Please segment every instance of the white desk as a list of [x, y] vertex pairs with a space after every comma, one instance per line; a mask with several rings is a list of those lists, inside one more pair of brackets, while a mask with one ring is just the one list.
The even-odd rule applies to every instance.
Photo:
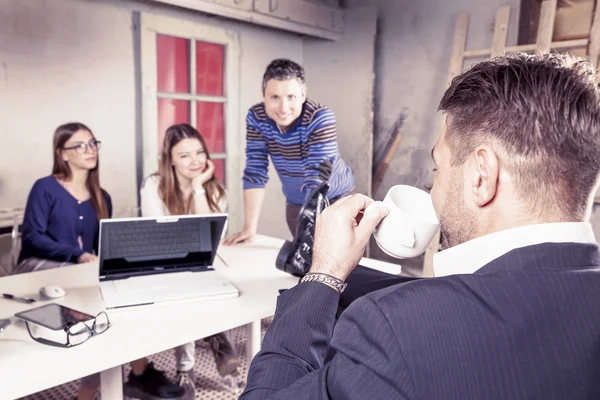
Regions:
[[[101, 388], [103, 399], [122, 399], [122, 380], [121, 365], [183, 344], [243, 325], [248, 324], [248, 359], [258, 352], [260, 344], [260, 319], [274, 315], [279, 288], [291, 288], [299, 279], [275, 269], [275, 259], [284, 240], [259, 236], [253, 245], [244, 244], [231, 247], [221, 246], [214, 267], [231, 281], [241, 292], [238, 298], [207, 302], [172, 303], [108, 312], [112, 327], [104, 333], [77, 347], [66, 349], [50, 347], [34, 342], [29, 336], [23, 324], [12, 317], [13, 324], [0, 335], [0, 399], [13, 399], [33, 393], [101, 371]], [[0, 293], [10, 293], [38, 298], [36, 292], [39, 287], [50, 284], [57, 284], [67, 289], [67, 296], [60, 303], [94, 315], [104, 307], [99, 293], [97, 264], [91, 263], [20, 275], [0, 278]], [[0, 298], [0, 318], [7, 318], [20, 311], [44, 304], [39, 302], [29, 305]], [[363, 259], [361, 263], [367, 266], [380, 262]]]

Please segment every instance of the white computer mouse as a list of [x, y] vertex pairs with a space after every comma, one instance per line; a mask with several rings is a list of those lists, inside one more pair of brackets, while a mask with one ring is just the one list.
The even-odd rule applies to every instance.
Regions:
[[64, 297], [66, 293], [64, 289], [58, 286], [53, 285], [49, 285], [41, 288], [40, 289], [40, 293], [42, 297], [49, 299], [56, 299]]

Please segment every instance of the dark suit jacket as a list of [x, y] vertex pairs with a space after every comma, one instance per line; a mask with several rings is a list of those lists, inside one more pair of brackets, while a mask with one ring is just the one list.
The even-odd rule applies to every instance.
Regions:
[[[600, 399], [600, 254], [597, 245], [567, 243], [553, 244], [547, 243], [514, 250], [488, 264], [473, 274], [418, 280], [374, 292], [354, 302], [334, 324], [339, 296], [334, 290], [320, 283], [303, 283], [279, 296], [275, 318], [265, 336], [262, 349], [252, 362], [243, 399], [457, 399], [498, 400], [539, 399]], [[323, 364], [330, 345], [337, 352], [332, 360]]]

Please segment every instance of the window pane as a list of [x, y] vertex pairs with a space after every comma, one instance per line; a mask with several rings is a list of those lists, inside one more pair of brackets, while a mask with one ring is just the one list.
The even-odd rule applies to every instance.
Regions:
[[196, 41], [196, 94], [222, 96], [223, 92], [224, 54], [224, 47], [218, 44]]
[[159, 156], [162, 149], [164, 135], [167, 128], [174, 124], [185, 123], [190, 123], [190, 102], [183, 100], [177, 100], [158, 98], [158, 148]]
[[215, 171], [214, 173], [216, 178], [224, 185], [226, 184], [225, 177], [225, 160], [223, 159], [211, 159], [213, 162], [215, 166]]
[[157, 59], [158, 91], [163, 92], [167, 92], [190, 93], [190, 75], [189, 71], [190, 59], [190, 47], [189, 40], [175, 37], [157, 34]]
[[202, 102], [197, 102], [197, 128], [204, 139], [210, 153], [220, 153], [225, 151], [224, 144], [224, 127], [223, 112], [224, 104], [220, 103]]

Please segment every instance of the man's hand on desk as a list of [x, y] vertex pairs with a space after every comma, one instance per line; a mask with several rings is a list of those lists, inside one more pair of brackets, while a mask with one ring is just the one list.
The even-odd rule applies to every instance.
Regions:
[[256, 234], [253, 230], [246, 229], [241, 232], [236, 233], [229, 236], [224, 240], [223, 244], [227, 246], [236, 244], [241, 242], [250, 243], [254, 241]]
[[363, 216], [363, 211], [374, 201], [368, 197], [360, 194], [356, 194], [339, 200], [331, 206], [327, 208], [317, 217], [314, 241], [312, 266], [309, 272], [329, 274], [344, 281], [356, 266], [361, 259], [371, 234], [377, 225], [390, 211], [384, 207], [376, 207]]

